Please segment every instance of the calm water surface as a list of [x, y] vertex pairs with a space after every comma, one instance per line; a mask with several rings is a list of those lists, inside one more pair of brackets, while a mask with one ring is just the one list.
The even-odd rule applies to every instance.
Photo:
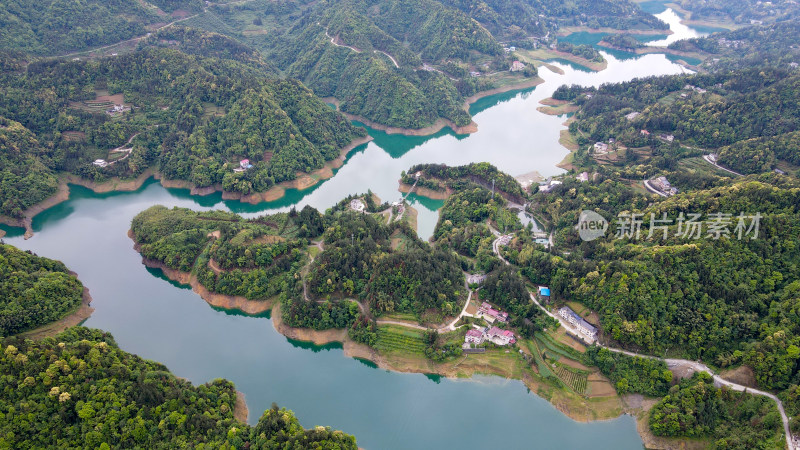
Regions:
[[[556, 410], [548, 402], [527, 391], [521, 382], [482, 376], [463, 381], [416, 374], [391, 373], [355, 359], [345, 358], [339, 345], [319, 347], [289, 340], [275, 331], [267, 314], [256, 317], [213, 309], [189, 289], [166, 280], [159, 271], [145, 268], [126, 235], [132, 216], [154, 204], [205, 209], [226, 209], [249, 216], [306, 205], [326, 209], [348, 194], [372, 191], [385, 200], [396, 200], [399, 173], [415, 163], [443, 163], [454, 165], [485, 160], [514, 175], [537, 171], [546, 177], [564, 172], [555, 166], [568, 152], [557, 143], [565, 118], [544, 115], [535, 110], [539, 103], [563, 83], [594, 85], [648, 75], [681, 73], [683, 69], [660, 54], [621, 59], [609, 54], [609, 69], [591, 74], [560, 63], [564, 76], [541, 68], [545, 83], [533, 89], [486, 98], [471, 107], [480, 131], [465, 137], [446, 132], [427, 137], [405, 137], [369, 130], [376, 140], [353, 151], [333, 178], [305, 192], [291, 191], [278, 202], [253, 205], [222, 201], [221, 196], [191, 197], [186, 190], [167, 190], [152, 180], [135, 193], [98, 194], [73, 186], [71, 199], [43, 213], [34, 220], [35, 237], [25, 242], [19, 229], [5, 227], [9, 243], [65, 262], [91, 290], [96, 311], [84, 325], [111, 331], [123, 349], [166, 364], [175, 374], [199, 384], [220, 377], [231, 379], [246, 395], [252, 424], [273, 401], [293, 409], [305, 427], [324, 424], [356, 435], [361, 447], [372, 449], [430, 448], [484, 448], [490, 445], [512, 448], [545, 448], [642, 449], [632, 417], [592, 423], [576, 423]], [[430, 237], [442, 202], [411, 195], [408, 199], [419, 212], [420, 236]]]

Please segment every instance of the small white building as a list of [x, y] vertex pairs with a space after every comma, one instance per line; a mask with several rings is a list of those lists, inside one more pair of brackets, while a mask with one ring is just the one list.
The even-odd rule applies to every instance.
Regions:
[[547, 193], [551, 191], [555, 188], [555, 186], [562, 184], [562, 182], [558, 180], [552, 180], [540, 185], [539, 190], [546, 193]]
[[662, 192], [668, 196], [676, 195], [678, 192], [678, 188], [672, 187], [670, 182], [664, 176], [660, 176], [650, 181], [651, 185]]
[[485, 280], [487, 276], [484, 274], [469, 274], [467, 277], [467, 283], [471, 285], [474, 284], [482, 284]]
[[514, 72], [524, 70], [525, 66], [525, 64], [517, 60], [515, 60], [511, 65], [510, 71]]
[[366, 206], [362, 200], [358, 198], [351, 200], [350, 205], [350, 209], [357, 212], [364, 212]]
[[576, 176], [576, 179], [580, 182], [588, 182], [589, 178], [589, 176], [588, 172], [583, 172]]
[[96, 159], [93, 163], [94, 166], [103, 168], [108, 166], [108, 162], [106, 160], [102, 159]]
[[608, 151], [608, 144], [607, 144], [603, 142], [596, 142], [594, 145], [594, 152], [597, 153], [607, 153]]

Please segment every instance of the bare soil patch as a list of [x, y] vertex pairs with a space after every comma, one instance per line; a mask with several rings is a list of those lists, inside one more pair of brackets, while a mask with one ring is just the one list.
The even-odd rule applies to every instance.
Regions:
[[735, 383], [754, 388], [757, 388], [757, 385], [753, 369], [748, 366], [743, 365], [733, 369], [727, 370], [720, 373], [720, 376], [724, 379]]
[[243, 423], [246, 423], [249, 415], [249, 410], [247, 406], [245, 396], [243, 392], [236, 390], [236, 399], [233, 413], [235, 419]]

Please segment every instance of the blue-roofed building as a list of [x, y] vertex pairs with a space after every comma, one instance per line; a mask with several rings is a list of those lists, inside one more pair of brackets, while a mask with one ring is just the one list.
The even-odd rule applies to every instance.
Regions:
[[538, 286], [538, 294], [541, 300], [547, 302], [551, 301], [550, 300], [551, 292], [550, 293], [550, 288], [546, 286]]

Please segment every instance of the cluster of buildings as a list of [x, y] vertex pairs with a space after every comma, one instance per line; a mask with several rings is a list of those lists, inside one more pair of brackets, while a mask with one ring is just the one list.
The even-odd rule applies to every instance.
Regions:
[[479, 345], [488, 341], [500, 346], [512, 345], [517, 342], [514, 333], [509, 330], [504, 330], [494, 326], [490, 328], [474, 329], [467, 331], [465, 338], [465, 346], [472, 344]]
[[585, 171], [576, 176], [576, 180], [580, 182], [588, 182], [589, 180], [589, 173]]
[[127, 107], [122, 104], [114, 104], [110, 109], [106, 110], [106, 113], [112, 116], [124, 113], [125, 111], [129, 111], [131, 107]]
[[562, 184], [562, 182], [558, 180], [555, 180], [551, 179], [546, 182], [542, 184], [539, 185], [539, 191], [547, 193], [552, 191], [556, 186]]
[[592, 325], [587, 322], [579, 315], [567, 306], [563, 306], [557, 313], [568, 322], [577, 328], [580, 333], [592, 340], [596, 339], [597, 329]]
[[688, 84], [686, 84], [683, 89], [686, 90], [691, 90], [700, 94], [703, 94], [707, 92], [707, 90]]
[[483, 302], [479, 308], [477, 313], [477, 317], [482, 318], [488, 322], [491, 323], [498, 321], [505, 324], [508, 320], [508, 313], [493, 309], [489, 303]]
[[677, 195], [678, 189], [671, 186], [670, 182], [663, 175], [654, 179], [650, 180], [650, 185], [654, 188], [660, 191], [667, 196]]

